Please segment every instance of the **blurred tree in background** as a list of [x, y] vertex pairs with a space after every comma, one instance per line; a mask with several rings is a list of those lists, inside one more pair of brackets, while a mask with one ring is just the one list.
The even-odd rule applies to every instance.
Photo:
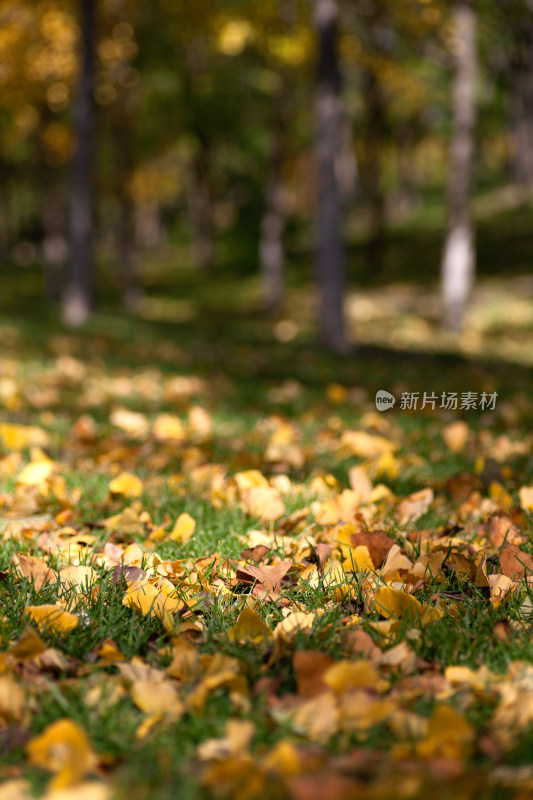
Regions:
[[[176, 272], [187, 268], [205, 278], [229, 269], [241, 277], [257, 275], [263, 311], [281, 313], [286, 289], [305, 259], [310, 277], [314, 260], [321, 297], [316, 323], [325, 344], [340, 351], [349, 347], [343, 308], [347, 284], [364, 278], [360, 267], [355, 275], [350, 254], [354, 244], [365, 243], [367, 275], [387, 277], [387, 244], [394, 226], [417, 220], [429, 204], [447, 212], [449, 227], [442, 226], [442, 281], [444, 322], [449, 328], [460, 329], [474, 275], [475, 252], [471, 200], [478, 191], [514, 185], [527, 203], [533, 180], [533, 12], [530, 0], [457, 0], [452, 4], [437, 0], [314, 0], [265, 0], [258, 5], [242, 0], [198, 0], [193, 4], [175, 0], [6, 0], [0, 1], [0, 245], [5, 261], [42, 267], [44, 292], [49, 302], [63, 301], [63, 320], [71, 326], [84, 323], [98, 297], [98, 285], [105, 267], [130, 312], [142, 308], [146, 264], [152, 253], [179, 243], [171, 259]], [[436, 280], [440, 264], [430, 267]]]

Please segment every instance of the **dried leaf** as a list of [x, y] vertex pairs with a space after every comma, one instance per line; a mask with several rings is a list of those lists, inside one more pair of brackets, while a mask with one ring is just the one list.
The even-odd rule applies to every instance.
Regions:
[[143, 482], [136, 476], [127, 472], [123, 472], [109, 483], [109, 489], [111, 493], [133, 498], [140, 497], [143, 491]]
[[45, 604], [36, 606], [28, 606], [26, 611], [37, 625], [41, 633], [48, 631], [57, 634], [65, 634], [69, 633], [77, 627], [79, 623], [79, 618], [75, 615], [65, 610], [58, 604]]
[[533, 558], [516, 546], [511, 544], [505, 544], [502, 548], [499, 555], [500, 569], [503, 574], [513, 580], [518, 580], [527, 576], [533, 574]]
[[195, 530], [196, 524], [195, 520], [187, 513], [182, 513], [177, 519], [169, 538], [173, 541], [183, 544], [187, 543], [193, 535]]
[[31, 765], [46, 769], [54, 773], [54, 777], [50, 784], [51, 788], [58, 789], [74, 785], [80, 781], [86, 774], [92, 772], [97, 765], [97, 757], [85, 732], [77, 723], [72, 720], [65, 718], [56, 721], [48, 726], [41, 735], [32, 740], [27, 747], [28, 759]]
[[428, 511], [434, 499], [434, 493], [432, 488], [426, 488], [410, 495], [399, 503], [396, 509], [396, 514], [399, 524], [402, 525], [415, 521]]
[[226, 635], [230, 640], [238, 642], [267, 643], [273, 638], [273, 634], [258, 614], [250, 608], [245, 607], [234, 625], [226, 631]]
[[356, 547], [363, 546], [367, 547], [375, 568], [379, 570], [388, 554], [391, 547], [395, 544], [394, 540], [383, 531], [379, 530], [374, 530], [366, 532], [358, 533], [353, 534], [350, 538], [351, 543]]

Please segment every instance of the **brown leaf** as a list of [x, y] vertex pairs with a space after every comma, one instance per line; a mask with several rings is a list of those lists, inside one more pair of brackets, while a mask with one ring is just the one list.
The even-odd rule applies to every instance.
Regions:
[[467, 473], [463, 473], [450, 477], [446, 483], [446, 489], [452, 501], [457, 502], [464, 502], [473, 492], [481, 488], [481, 482], [477, 477]]
[[132, 582], [145, 579], [147, 575], [146, 571], [138, 567], [132, 566], [118, 566], [108, 571], [109, 572], [113, 583], [118, 584], [123, 579], [128, 582]]
[[351, 543], [356, 547], [365, 545], [368, 549], [374, 565], [376, 569], [380, 568], [385, 560], [390, 549], [395, 544], [394, 540], [383, 531], [379, 530], [353, 534], [350, 538]]
[[328, 772], [323, 772], [299, 776], [288, 781], [289, 793], [291, 800], [326, 800], [352, 800], [363, 795], [361, 784], [343, 776], [339, 775], [332, 771]]
[[22, 633], [17, 643], [7, 651], [17, 659], [31, 659], [46, 651], [46, 645], [34, 628], [28, 627]]
[[270, 549], [264, 545], [257, 545], [253, 548], [245, 548], [241, 553], [241, 560], [252, 561], [258, 563], [270, 552]]
[[364, 657], [374, 658], [381, 655], [381, 651], [369, 634], [362, 630], [353, 628], [344, 631], [343, 640], [345, 643], [345, 649], [351, 653], [360, 655]]
[[23, 576], [33, 581], [35, 590], [39, 591], [48, 584], [54, 584], [57, 580], [57, 575], [46, 563], [43, 559], [35, 556], [29, 556], [23, 553], [19, 553], [17, 557], [19, 562], [19, 568]]
[[307, 698], [314, 697], [326, 691], [327, 687], [322, 679], [325, 672], [335, 663], [333, 659], [325, 653], [314, 650], [298, 650], [294, 653], [293, 660], [293, 665], [296, 677], [299, 696]]
[[262, 565], [260, 566], [251, 565], [238, 569], [236, 576], [238, 580], [248, 583], [256, 581], [263, 586], [274, 591], [279, 591], [283, 579], [286, 575], [292, 565], [292, 561], [287, 559], [271, 566]]
[[495, 514], [490, 517], [485, 528], [487, 538], [489, 539], [493, 547], [501, 547], [504, 543], [507, 545], [519, 545], [524, 543], [528, 540], [520, 531], [517, 526], [513, 524], [509, 518], [501, 514]]
[[514, 580], [518, 580], [533, 572], [533, 560], [530, 555], [522, 551], [516, 545], [507, 544], [502, 547], [499, 559], [501, 572], [506, 576]]
[[401, 501], [396, 508], [396, 515], [400, 525], [403, 525], [416, 520], [427, 512], [434, 500], [434, 493], [432, 488], [428, 487], [413, 493]]

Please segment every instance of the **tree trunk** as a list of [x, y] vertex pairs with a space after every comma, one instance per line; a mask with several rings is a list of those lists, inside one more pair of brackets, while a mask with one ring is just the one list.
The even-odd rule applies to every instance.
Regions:
[[365, 150], [366, 174], [366, 192], [370, 213], [370, 233], [369, 242], [379, 249], [383, 240], [385, 224], [385, 197], [382, 178], [382, 167], [386, 120], [385, 111], [385, 100], [382, 89], [377, 76], [374, 72], [366, 72], [364, 86], [364, 99], [366, 111]]
[[63, 320], [69, 327], [78, 327], [85, 323], [93, 306], [94, 296], [93, 229], [92, 190], [92, 167], [94, 116], [94, 74], [95, 26], [96, 0], [81, 0], [81, 64], [77, 95], [74, 104], [74, 132], [76, 141], [72, 161], [70, 209], [70, 259], [67, 286], [63, 299]]
[[59, 302], [61, 298], [62, 281], [64, 277], [65, 262], [68, 254], [68, 247], [65, 235], [65, 219], [64, 198], [62, 190], [58, 188], [47, 189], [43, 196], [42, 215], [43, 234], [42, 245], [44, 275], [45, 297], [52, 302]]
[[138, 282], [135, 246], [135, 206], [129, 187], [133, 164], [130, 135], [133, 119], [124, 100], [118, 109], [114, 127], [116, 163], [117, 167], [115, 192], [117, 205], [116, 234], [116, 244], [118, 267], [118, 273], [123, 306], [127, 311], [137, 311], [143, 295]]
[[319, 58], [316, 103], [316, 147], [318, 166], [319, 208], [317, 262], [318, 279], [321, 292], [320, 309], [320, 328], [322, 341], [330, 349], [340, 352], [349, 351], [345, 330], [344, 301], [346, 277], [345, 254], [341, 228], [341, 203], [336, 168], [336, 160], [342, 138], [341, 82], [338, 61], [338, 8], [336, 0], [315, 0], [314, 17], [318, 40]]
[[284, 190], [280, 174], [276, 172], [270, 176], [266, 186], [265, 195], [266, 208], [261, 225], [260, 252], [260, 267], [262, 286], [262, 294], [266, 311], [271, 315], [279, 309], [284, 294], [284, 269], [285, 257], [283, 241], [283, 235], [285, 226], [284, 205], [283, 197]]
[[209, 163], [210, 159], [207, 142], [203, 136], [197, 135], [197, 148], [194, 154], [191, 167], [191, 178], [189, 192], [189, 208], [191, 228], [191, 253], [193, 262], [201, 272], [208, 274], [212, 271], [214, 263], [214, 236], [213, 205], [211, 192]]
[[526, 7], [512, 27], [513, 49], [510, 62], [511, 96], [513, 102], [515, 143], [514, 152], [514, 165], [516, 180], [529, 189], [533, 189], [533, 23], [531, 11], [531, 7]]
[[475, 258], [474, 233], [470, 207], [470, 195], [472, 178], [474, 147], [474, 131], [476, 112], [476, 19], [471, 0], [455, 0], [454, 11], [454, 22], [457, 38], [455, 57], [455, 71], [452, 89], [452, 104], [453, 128], [450, 152], [450, 166], [448, 192], [448, 228], [444, 247], [441, 270], [443, 299], [444, 325], [447, 329], [457, 331], [461, 328], [468, 298], [473, 283]]
[[285, 226], [285, 211], [283, 175], [283, 166], [286, 153], [286, 133], [288, 101], [288, 77], [283, 75], [283, 85], [275, 102], [273, 132], [273, 138], [268, 177], [265, 190], [265, 209], [261, 225], [261, 233], [259, 249], [260, 270], [262, 285], [262, 295], [267, 313], [275, 313], [279, 308], [283, 297], [284, 287], [284, 273], [285, 255], [283, 237]]
[[119, 188], [117, 197], [118, 205], [118, 213], [116, 239], [120, 286], [123, 306], [128, 311], [137, 311], [143, 294], [139, 286], [136, 267], [135, 240], [134, 205], [126, 185], [122, 184]]

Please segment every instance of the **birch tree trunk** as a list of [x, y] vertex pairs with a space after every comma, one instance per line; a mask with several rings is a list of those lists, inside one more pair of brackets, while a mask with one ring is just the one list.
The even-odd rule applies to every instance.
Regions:
[[79, 81], [74, 106], [74, 122], [75, 145], [72, 161], [70, 206], [70, 256], [66, 290], [63, 297], [63, 320], [69, 327], [78, 327], [86, 322], [94, 303], [94, 272], [93, 255], [92, 162], [94, 122], [94, 65], [96, 0], [80, 0], [81, 60]]
[[450, 166], [448, 192], [448, 226], [443, 253], [441, 269], [444, 327], [457, 332], [461, 328], [474, 277], [475, 261], [474, 231], [470, 206], [474, 148], [474, 131], [476, 115], [476, 19], [471, 0], [455, 0], [453, 13], [456, 36], [455, 53], [455, 71], [452, 88], [452, 104], [453, 128], [450, 152]]
[[345, 330], [344, 301], [346, 277], [345, 254], [341, 228], [341, 202], [336, 167], [336, 159], [342, 143], [342, 124], [341, 81], [338, 62], [338, 6], [336, 0], [314, 0], [314, 18], [318, 41], [319, 53], [316, 101], [316, 147], [318, 166], [319, 205], [317, 263], [317, 271], [320, 290], [320, 331], [322, 341], [328, 348], [338, 352], [346, 352], [350, 349]]

